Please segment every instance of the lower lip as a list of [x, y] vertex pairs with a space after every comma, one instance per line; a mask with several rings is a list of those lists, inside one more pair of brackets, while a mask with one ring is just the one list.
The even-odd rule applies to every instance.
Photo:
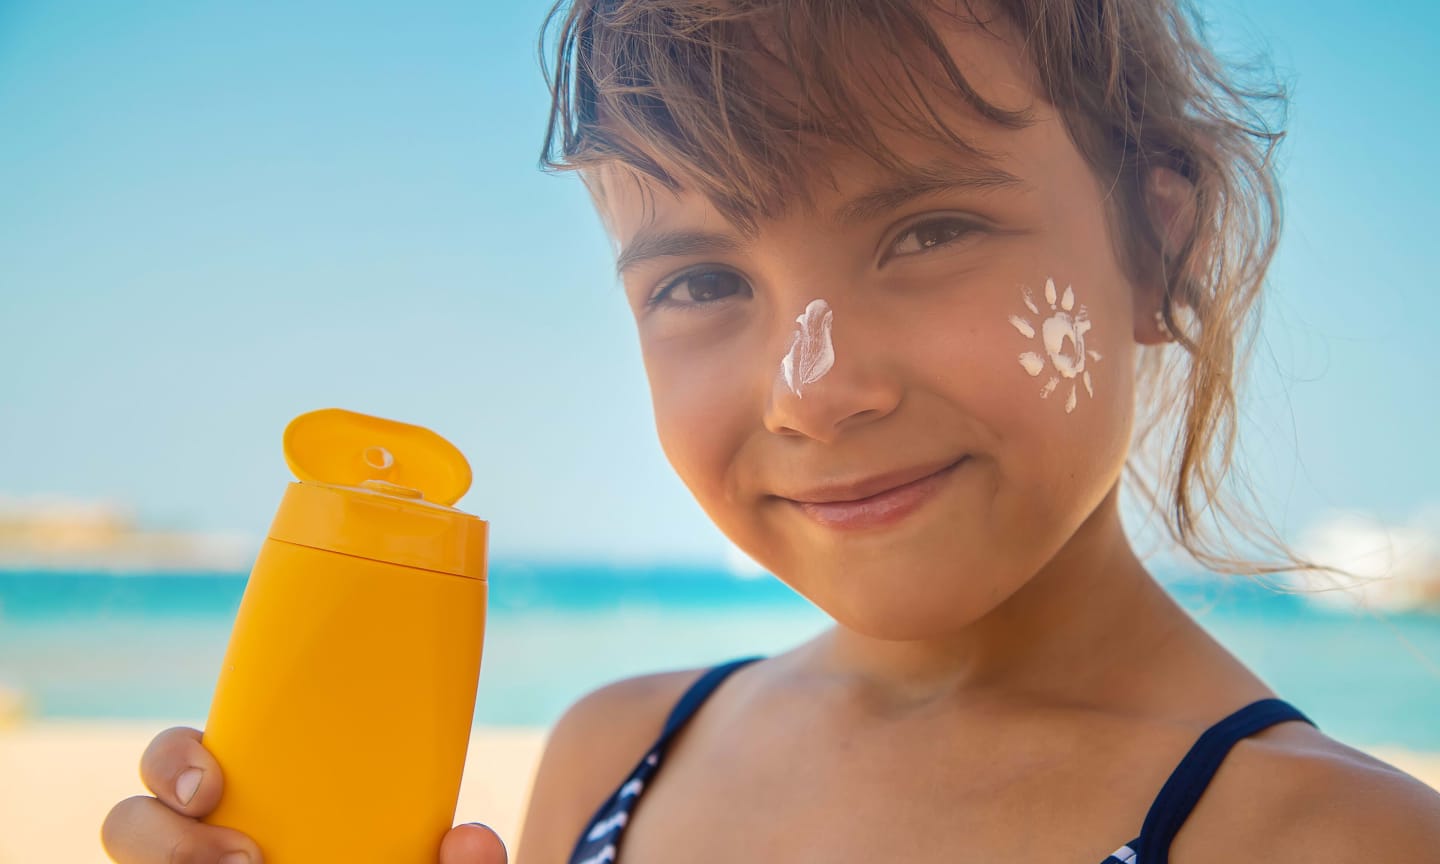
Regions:
[[938, 491], [950, 477], [967, 459], [963, 459], [952, 465], [926, 477], [866, 498], [849, 501], [823, 503], [791, 502], [808, 517], [826, 527], [842, 530], [861, 530], [888, 526], [898, 522], [915, 511]]

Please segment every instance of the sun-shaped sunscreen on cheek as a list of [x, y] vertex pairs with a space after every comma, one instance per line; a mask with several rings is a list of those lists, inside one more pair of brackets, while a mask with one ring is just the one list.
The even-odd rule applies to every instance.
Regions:
[[[1009, 315], [1009, 321], [1021, 335], [1029, 339], [1040, 339], [1045, 354], [1029, 350], [1019, 355], [1019, 364], [1032, 377], [1037, 377], [1046, 369], [1047, 361], [1053, 372], [1042, 386], [1040, 392], [1041, 398], [1047, 398], [1060, 384], [1062, 378], [1073, 379], [1078, 376], [1088, 395], [1093, 396], [1091, 372], [1086, 368], [1086, 360], [1101, 361], [1101, 353], [1085, 348], [1085, 334], [1092, 328], [1085, 305], [1076, 306], [1074, 294], [1070, 285], [1058, 297], [1053, 279], [1048, 279], [1044, 291], [1049, 314], [1041, 320], [1038, 333], [1034, 323], [1018, 315]], [[1022, 286], [1022, 299], [1028, 310], [1038, 316], [1043, 314], [1028, 289]], [[1077, 385], [1072, 381], [1065, 405], [1065, 413], [1070, 414], [1077, 405]]]
[[809, 302], [802, 314], [795, 319], [798, 326], [787, 353], [781, 363], [781, 374], [788, 388], [798, 397], [803, 398], [802, 387], [819, 380], [833, 367], [835, 357], [831, 335], [833, 312], [822, 298]]

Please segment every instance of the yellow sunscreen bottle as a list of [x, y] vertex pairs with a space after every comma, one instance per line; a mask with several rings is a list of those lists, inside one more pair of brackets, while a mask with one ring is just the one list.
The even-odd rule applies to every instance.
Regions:
[[468, 490], [471, 468], [458, 449], [428, 429], [338, 409], [326, 409], [297, 416], [284, 431], [285, 458], [300, 482], [289, 484], [246, 585], [203, 734], [203, 743], [219, 760], [225, 784], [221, 803], [204, 821], [242, 831], [259, 843], [267, 864], [436, 864], [442, 838], [452, 825], [471, 727], [485, 623], [487, 522], [449, 507]]

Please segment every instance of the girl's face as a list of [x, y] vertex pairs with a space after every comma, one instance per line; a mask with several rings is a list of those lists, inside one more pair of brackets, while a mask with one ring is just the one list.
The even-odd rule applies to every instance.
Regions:
[[[954, 631], [996, 607], [1070, 544], [1074, 552], [1087, 541], [1086, 523], [1115, 485], [1127, 454], [1133, 403], [1133, 345], [1152, 314], [1121, 268], [1107, 226], [1104, 185], [1094, 177], [1050, 105], [1032, 97], [1031, 77], [1014, 49], [983, 34], [953, 33], [950, 51], [984, 97], [1005, 108], [1032, 108], [1036, 123], [1017, 131], [953, 117], [951, 122], [997, 159], [983, 166], [921, 138], [889, 142], [909, 162], [930, 168], [924, 177], [899, 177], [854, 154], [834, 153], [836, 185], [814, 193], [814, 205], [761, 224], [754, 238], [738, 232], [699, 195], [654, 192], [647, 204], [629, 182], [603, 185], [604, 215], [618, 242], [625, 293], [635, 314], [661, 443], [675, 470], [713, 521], [737, 545], [842, 624], [873, 637], [912, 640]], [[931, 479], [860, 505], [804, 506], [801, 501], [849, 499], [924, 476]], [[845, 512], [883, 513], [904, 505], [887, 519], [845, 523]]]

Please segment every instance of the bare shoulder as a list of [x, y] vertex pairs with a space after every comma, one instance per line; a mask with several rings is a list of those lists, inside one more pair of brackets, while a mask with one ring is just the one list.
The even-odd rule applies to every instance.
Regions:
[[579, 834], [600, 803], [612, 793], [660, 733], [669, 712], [686, 688], [706, 670], [698, 668], [649, 674], [622, 679], [593, 690], [570, 705], [550, 731], [530, 793], [520, 843], [511, 859], [519, 864], [564, 864]]
[[1437, 864], [1440, 860], [1440, 793], [1413, 776], [1310, 728], [1284, 738], [1240, 742], [1232, 755], [1235, 765], [1229, 782], [1217, 787], [1223, 791], [1213, 815], [1242, 829], [1234, 832], [1205, 832], [1214, 839], [1204, 841], [1214, 856], [1198, 855], [1187, 860], [1235, 860], [1239, 858], [1276, 864], [1329, 864], [1362, 861], [1385, 861], [1389, 864]]
[[1329, 749], [1296, 757], [1301, 763], [1283, 832], [1279, 834], [1284, 848], [1275, 848], [1273, 862], [1308, 862], [1319, 863], [1379, 860], [1395, 864], [1433, 864], [1440, 861], [1440, 793], [1409, 774], [1335, 741]]

